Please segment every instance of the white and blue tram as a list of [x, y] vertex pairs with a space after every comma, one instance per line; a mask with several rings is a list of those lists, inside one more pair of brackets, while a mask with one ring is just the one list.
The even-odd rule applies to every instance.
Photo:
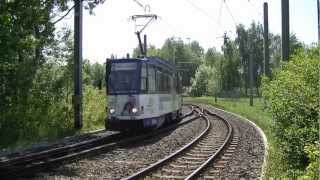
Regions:
[[181, 115], [182, 96], [181, 95], [181, 79], [174, 65], [164, 60], [157, 57], [144, 57], [146, 58], [117, 59], [107, 60], [107, 69], [106, 78], [108, 102], [107, 108], [108, 114], [106, 121], [106, 128], [113, 130], [127, 131], [141, 129], [157, 128], [168, 122], [174, 122], [178, 121]]

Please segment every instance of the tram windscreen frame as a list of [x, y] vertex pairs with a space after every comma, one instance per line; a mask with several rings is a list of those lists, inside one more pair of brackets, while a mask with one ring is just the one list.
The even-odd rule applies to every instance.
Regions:
[[139, 81], [140, 73], [140, 63], [138, 62], [112, 62], [114, 63], [110, 63], [110, 66], [108, 74], [108, 79], [107, 83], [108, 83], [107, 89], [107, 93], [111, 95], [114, 94], [135, 94], [139, 93], [140, 87], [140, 79]]

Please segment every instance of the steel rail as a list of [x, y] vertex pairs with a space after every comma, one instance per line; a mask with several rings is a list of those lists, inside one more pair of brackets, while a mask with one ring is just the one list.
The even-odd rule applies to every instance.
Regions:
[[[219, 156], [222, 151], [230, 141], [233, 133], [233, 129], [230, 123], [225, 119], [218, 115], [207, 110], [204, 111], [210, 115], [215, 116], [216, 116], [224, 121], [228, 128], [228, 133], [227, 137], [224, 141], [223, 143], [217, 151], [212, 155], [202, 164], [187, 177], [186, 180], [194, 179], [195, 177], [199, 175], [201, 171], [205, 168]], [[208, 118], [206, 117], [204, 116], [204, 118]]]
[[[143, 176], [159, 167], [170, 160], [174, 158], [178, 155], [184, 151], [188, 149], [197, 142], [205, 135], [209, 132], [210, 127], [211, 129], [211, 124], [209, 120], [207, 118], [206, 120], [207, 126], [205, 130], [199, 135], [189, 143], [184, 146], [172, 154], [163, 159], [159, 160], [159, 161], [153, 164], [152, 164], [146, 168], [145, 168], [140, 171], [139, 171], [128, 177], [123, 178], [122, 180], [127, 180], [136, 179]], [[199, 113], [199, 118], [203, 117], [202, 116], [202, 112]], [[194, 111], [198, 111], [196, 110], [194, 109]]]
[[[61, 161], [65, 161], [83, 155], [85, 155], [91, 152], [95, 152], [109, 148], [116, 147], [131, 142], [152, 137], [158, 134], [160, 134], [188, 123], [198, 118], [198, 116], [192, 118], [177, 124], [170, 125], [169, 127], [164, 128], [145, 134], [128, 138], [129, 139], [124, 139], [117, 142], [109, 142], [111, 143], [95, 146], [94, 145], [94, 141], [89, 140], [90, 147], [86, 148], [85, 142], [82, 142], [71, 145], [65, 147], [61, 147], [47, 150], [36, 153], [32, 153], [22, 157], [14, 158], [10, 161], [10, 159], [4, 162], [0, 163], [0, 175], [7, 176], [17, 175], [12, 173], [26, 171], [33, 169], [38, 168], [55, 163]], [[180, 118], [183, 119], [193, 115], [194, 111], [195, 111], [193, 106], [191, 106], [191, 111]], [[52, 157], [53, 156], [55, 157], [48, 159], [48, 157]], [[47, 158], [44, 161], [43, 158]], [[57, 156], [61, 154], [64, 155]], [[36, 162], [38, 163], [31, 163]]]
[[[121, 133], [117, 133], [106, 137], [100, 137], [93, 139], [87, 140], [80, 142], [70, 144], [70, 145], [59, 147], [43, 150], [38, 152], [34, 152], [27, 154], [23, 156], [15, 157], [9, 159], [1, 160], [0, 163], [0, 168], [10, 166], [12, 166], [19, 163], [26, 162], [33, 160], [40, 159], [49, 155], [53, 155], [56, 153], [60, 154], [64, 151], [68, 152], [77, 150], [77, 148], [81, 148], [83, 146], [87, 146], [91, 144], [100, 143], [104, 143], [104, 141], [112, 141], [115, 137], [115, 139], [121, 137]], [[191, 106], [191, 111], [188, 112], [188, 113], [181, 117], [181, 119], [183, 119], [193, 114], [193, 106]], [[93, 134], [96, 132], [90, 132], [87, 134]], [[100, 129], [98, 132], [101, 131]]]
[[[213, 161], [218, 157], [230, 141], [232, 139], [233, 129], [231, 125], [227, 120], [216, 114], [199, 106], [195, 105], [192, 105], [194, 111], [198, 112], [199, 115], [206, 120], [207, 124], [207, 126], [205, 130], [192, 141], [177, 151], [170, 155], [145, 168], [140, 171], [137, 172], [130, 176], [123, 178], [123, 180], [128, 180], [141, 178], [142, 177], [162, 166], [162, 165], [176, 157], [178, 155], [190, 148], [199, 141], [201, 140], [204, 135], [208, 134], [209, 131], [211, 127], [211, 123], [209, 119], [203, 114], [206, 113], [212, 116], [216, 116], [220, 119], [226, 124], [228, 131], [228, 133], [222, 144], [214, 154], [213, 154], [203, 163], [188, 176], [187, 175], [186, 179], [193, 179], [198, 176], [200, 172], [201, 172]], [[196, 110], [196, 108], [200, 109], [200, 111]]]

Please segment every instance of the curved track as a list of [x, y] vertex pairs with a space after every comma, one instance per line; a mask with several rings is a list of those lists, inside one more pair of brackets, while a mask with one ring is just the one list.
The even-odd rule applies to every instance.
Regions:
[[[228, 121], [217, 115], [207, 110], [197, 107], [198, 110], [196, 110], [200, 117], [207, 122], [207, 126], [204, 131], [191, 142], [180, 149], [174, 153], [142, 170], [124, 179], [139, 179], [137, 178], [146, 179], [192, 179], [198, 177], [200, 173], [204, 171], [210, 164], [215, 163], [214, 167], [219, 167], [219, 163], [225, 163], [225, 161], [219, 161], [215, 162], [216, 158], [224, 151], [226, 151], [225, 156], [228, 156], [230, 150], [234, 149], [238, 141], [238, 137], [233, 137], [233, 129], [231, 125]], [[211, 179], [210, 173], [215, 173], [210, 171], [204, 176], [200, 175], [206, 179]], [[227, 150], [225, 149], [230, 148]]]
[[[181, 122], [146, 134], [140, 135], [130, 136], [128, 139], [128, 134], [116, 133], [112, 135], [105, 137], [101, 137], [67, 145], [62, 147], [54, 148], [47, 149], [39, 152], [35, 152], [22, 155], [24, 156], [13, 157], [0, 161], [0, 177], [4, 177], [11, 178], [9, 177], [23, 176], [33, 174], [41, 170], [55, 165], [63, 161], [73, 160], [79, 157], [88, 155], [92, 153], [96, 153], [122, 145], [145, 139], [167, 131], [182, 125], [190, 122], [198, 118], [198, 115], [192, 118]], [[194, 114], [194, 108], [192, 107], [190, 111], [181, 118], [183, 119], [190, 116]]]

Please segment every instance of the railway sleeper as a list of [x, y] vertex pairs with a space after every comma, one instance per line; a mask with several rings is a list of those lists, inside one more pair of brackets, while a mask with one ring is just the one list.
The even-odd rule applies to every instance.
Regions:
[[177, 162], [183, 164], [188, 164], [199, 165], [203, 163], [202, 161], [196, 161], [184, 160], [178, 159]]
[[201, 149], [195, 150], [196, 149], [189, 151], [196, 154], [208, 154], [209, 155], [216, 151], [216, 149], [206, 150]]
[[198, 150], [197, 149], [201, 151], [211, 151], [215, 149], [219, 148], [219, 146], [209, 146], [211, 147], [207, 146], [208, 147], [202, 146], [196, 146], [192, 149]]
[[191, 165], [187, 164], [189, 165], [174, 164], [170, 164], [170, 165], [172, 168], [181, 169], [195, 169], [199, 166], [195, 165]]
[[207, 149], [213, 149], [218, 147], [215, 145], [199, 145], [196, 147]]
[[208, 159], [206, 157], [202, 157], [190, 156], [183, 156], [185, 157], [181, 157], [186, 160], [191, 160], [202, 161]]
[[[160, 172], [164, 172], [169, 174], [167, 175], [173, 175], [180, 174], [178, 175], [184, 174], [182, 175], [187, 175], [193, 172], [191, 171], [193, 170], [179, 169], [170, 169], [164, 168], [160, 170], [162, 171]], [[160, 174], [165, 174], [163, 173], [162, 173]]]
[[204, 178], [205, 180], [209, 179], [207, 180], [211, 179], [215, 180], [219, 178], [215, 176], [204, 176]]
[[185, 179], [185, 176], [176, 176], [172, 175], [174, 176], [167, 175], [155, 174], [152, 176], [162, 179]]
[[218, 146], [215, 144], [219, 143], [212, 140], [211, 141], [198, 143], [197, 146]]
[[189, 156], [200, 157], [207, 158], [211, 155], [209, 154], [205, 154], [201, 153], [203, 154], [199, 153], [187, 153], [185, 154]]

